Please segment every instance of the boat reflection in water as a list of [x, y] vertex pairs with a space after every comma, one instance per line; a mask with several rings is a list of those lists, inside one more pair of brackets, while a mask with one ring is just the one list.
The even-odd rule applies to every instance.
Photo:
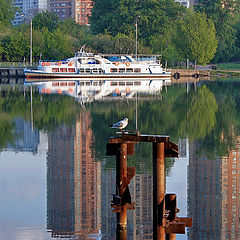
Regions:
[[105, 99], [109, 97], [111, 98], [121, 96], [121, 97], [132, 98], [137, 93], [145, 93], [153, 95], [160, 93], [163, 87], [171, 84], [171, 78], [165, 78], [167, 79], [155, 80], [150, 79], [146, 80], [138, 80], [130, 81], [132, 80], [121, 79], [117, 81], [88, 81], [90, 80], [83, 81], [59, 80], [54, 79], [54, 81], [50, 79], [47, 82], [44, 78], [44, 81], [39, 80], [38, 82], [26, 83], [26, 86], [30, 84], [38, 87], [39, 93], [44, 94], [63, 94], [68, 95], [75, 98], [79, 103], [91, 102], [95, 100], [101, 100]]

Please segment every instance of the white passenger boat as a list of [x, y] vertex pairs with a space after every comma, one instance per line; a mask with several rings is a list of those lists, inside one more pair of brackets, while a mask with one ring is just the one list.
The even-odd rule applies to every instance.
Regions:
[[65, 60], [59, 61], [44, 61], [40, 60], [37, 69], [23, 69], [26, 77], [26, 81], [38, 81], [39, 77], [42, 80], [52, 78], [50, 79], [59, 78], [63, 79], [90, 80], [118, 80], [123, 78], [132, 80], [137, 79], [156, 79], [169, 78], [172, 73], [164, 71], [159, 60], [158, 59], [159, 55], [143, 56], [138, 55], [137, 60], [133, 55], [102, 54], [98, 54], [86, 53], [82, 48], [81, 51], [77, 52], [74, 57]]

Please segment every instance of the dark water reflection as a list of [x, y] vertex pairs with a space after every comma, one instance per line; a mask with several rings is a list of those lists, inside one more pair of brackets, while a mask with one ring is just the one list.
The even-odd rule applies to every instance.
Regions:
[[[73, 239], [116, 239], [116, 217], [110, 206], [111, 194], [115, 192], [115, 158], [106, 157], [106, 143], [114, 131], [108, 128], [108, 124], [127, 116], [130, 120], [128, 129], [135, 129], [136, 100], [100, 101], [85, 104], [83, 107], [68, 96], [48, 95], [41, 96], [34, 92], [32, 119], [31, 117], [30, 94], [17, 89], [4, 89], [0, 94], [0, 239], [56, 239], [60, 238]], [[186, 235], [177, 235], [176, 239], [239, 239], [240, 173], [239, 157], [240, 139], [240, 116], [238, 110], [240, 106], [240, 80], [229, 81], [201, 82], [194, 84], [187, 84], [168, 86], [159, 95], [139, 97], [138, 106], [138, 127], [141, 133], [167, 134], [179, 147], [180, 159], [166, 159], [166, 192], [175, 192], [178, 197], [179, 216], [188, 216], [193, 218], [193, 227], [188, 229]], [[128, 158], [128, 166], [136, 166], [136, 176], [131, 180], [130, 191], [136, 206], [135, 211], [128, 211], [128, 239], [152, 239], [152, 164], [151, 145], [139, 143], [136, 147], [136, 154]]]

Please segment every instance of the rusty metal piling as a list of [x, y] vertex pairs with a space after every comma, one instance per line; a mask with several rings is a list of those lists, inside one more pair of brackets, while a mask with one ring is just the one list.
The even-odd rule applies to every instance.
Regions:
[[165, 175], [164, 154], [164, 142], [160, 142], [162, 143], [153, 143], [153, 197], [153, 239], [159, 239], [164, 240], [165, 238], [164, 220], [165, 208], [165, 203], [164, 199], [165, 195]]
[[153, 240], [176, 240], [176, 233], [185, 234], [185, 227], [189, 227], [192, 226], [192, 218], [179, 218], [175, 215], [179, 210], [177, 209], [176, 196], [175, 194], [165, 194], [165, 162], [164, 164], [165, 157], [178, 157], [178, 146], [169, 141], [169, 136], [155, 135], [140, 135], [139, 132], [125, 132], [123, 133], [117, 133], [115, 137], [110, 138], [109, 142], [107, 145], [107, 155], [116, 155], [116, 193], [113, 197], [112, 206], [117, 215], [117, 239], [123, 240], [127, 239], [127, 210], [134, 210], [135, 208], [134, 204], [131, 200], [131, 197], [128, 185], [135, 174], [135, 167], [127, 167], [127, 155], [134, 155], [135, 143], [144, 142], [151, 142], [153, 147]]
[[[116, 192], [118, 196], [123, 196], [125, 190], [129, 182], [129, 181], [127, 178], [127, 144], [125, 143], [121, 143], [123, 144], [119, 144], [118, 147], [116, 157]], [[122, 211], [121, 212], [117, 212], [117, 224], [119, 229], [126, 229], [127, 225], [127, 210], [126, 205], [122, 207]]]

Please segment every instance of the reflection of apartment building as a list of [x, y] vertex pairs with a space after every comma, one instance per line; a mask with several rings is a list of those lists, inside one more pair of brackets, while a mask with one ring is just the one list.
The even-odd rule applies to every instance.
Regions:
[[193, 226], [188, 231], [189, 239], [222, 239], [221, 234], [222, 227], [221, 225], [222, 217], [221, 200], [222, 196], [221, 169], [221, 158], [216, 157], [210, 158], [205, 155], [198, 155], [199, 147], [198, 143], [190, 144], [190, 156], [189, 160], [188, 183], [188, 216], [191, 216], [193, 219]]
[[61, 126], [57, 131], [49, 133], [48, 142], [47, 172], [47, 229], [51, 230], [53, 237], [69, 236], [74, 235], [75, 229], [74, 230], [75, 222], [75, 209], [74, 186], [75, 188], [74, 179], [74, 140], [75, 132], [73, 128], [69, 127]]
[[230, 151], [229, 156], [223, 158], [217, 157], [211, 158], [204, 156], [198, 157], [197, 153], [199, 149], [197, 144], [192, 144], [190, 148], [190, 159], [188, 180], [189, 184], [188, 197], [189, 215], [193, 217], [193, 227], [189, 229], [188, 233], [190, 239], [228, 239], [232, 240], [240, 238], [239, 230], [240, 218], [240, 157], [240, 138], [233, 150]]
[[15, 128], [15, 132], [16, 136], [14, 140], [14, 143], [8, 143], [7, 149], [12, 150], [18, 152], [18, 151], [37, 153], [38, 146], [40, 141], [39, 131], [36, 129], [32, 127], [32, 123], [21, 118], [15, 118], [14, 120]]
[[90, 112], [80, 114], [80, 119], [76, 123], [76, 127], [75, 131], [76, 133], [74, 141], [74, 153], [75, 171], [74, 175], [75, 189], [75, 235], [84, 236], [90, 233], [92, 234], [96, 234], [100, 231], [101, 213], [101, 164], [95, 161], [93, 151], [91, 147], [93, 138], [91, 127], [91, 123]]
[[240, 234], [239, 230], [240, 226], [240, 217], [239, 219], [240, 213], [240, 138], [236, 145], [234, 150], [231, 150], [229, 156], [222, 159], [222, 191], [223, 195], [222, 200], [222, 230], [223, 239], [227, 239], [232, 240], [240, 238]]
[[49, 134], [49, 140], [47, 182], [47, 187], [48, 191], [47, 198], [47, 227], [52, 233], [52, 237], [59, 237], [63, 238], [70, 237], [84, 238], [89, 234], [97, 234], [101, 228], [100, 222], [101, 216], [101, 163], [95, 162], [94, 154], [91, 148], [92, 140], [92, 131], [90, 127], [91, 121], [89, 113], [83, 113], [72, 127], [61, 126], [58, 130]]
[[129, 225], [133, 226], [130, 232], [131, 238], [132, 239], [151, 239], [153, 238], [152, 225], [152, 206], [153, 208], [152, 201], [152, 176], [149, 174], [136, 174], [136, 176], [131, 180], [130, 191], [131, 194], [135, 203], [135, 210], [133, 211], [128, 211], [128, 215]]

